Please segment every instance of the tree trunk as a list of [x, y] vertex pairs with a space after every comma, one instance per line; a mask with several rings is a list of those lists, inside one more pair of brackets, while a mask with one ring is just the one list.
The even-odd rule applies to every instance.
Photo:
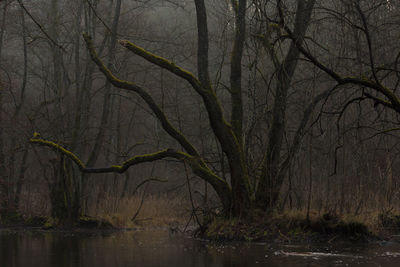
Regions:
[[81, 215], [80, 188], [79, 184], [74, 174], [72, 163], [68, 158], [62, 156], [52, 161], [53, 167], [53, 180], [49, 183], [51, 207], [51, 216], [55, 219], [57, 224], [64, 226], [73, 226], [79, 219]]
[[[277, 68], [277, 84], [275, 92], [275, 98], [273, 106], [273, 112], [272, 123], [268, 137], [268, 145], [265, 159], [256, 197], [257, 205], [264, 210], [272, 210], [276, 205], [280, 195], [280, 190], [285, 176], [282, 173], [282, 166], [281, 153], [283, 144], [283, 140], [286, 123], [286, 108], [288, 91], [291, 85], [291, 81], [294, 75], [300, 53], [295, 44], [292, 42], [286, 55], [283, 61]], [[310, 22], [312, 12], [315, 0], [299, 0], [297, 3], [297, 9], [294, 27], [294, 33], [298, 39], [298, 42], [302, 42]], [[270, 56], [275, 57], [275, 55]]]
[[[0, 76], [0, 214], [4, 208], [8, 205], [7, 201], [8, 195], [8, 188], [6, 182], [5, 154], [4, 151], [4, 140], [3, 119], [3, 97], [5, 89]], [[6, 23], [6, 10], [9, 5], [5, 5], [3, 8], [1, 23], [0, 32], [0, 64], [2, 61], [2, 55], [3, 39]]]

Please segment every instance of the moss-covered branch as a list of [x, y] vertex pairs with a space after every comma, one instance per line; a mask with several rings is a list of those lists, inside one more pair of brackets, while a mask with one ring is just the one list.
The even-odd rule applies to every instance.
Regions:
[[101, 61], [96, 52], [92, 41], [89, 35], [83, 34], [85, 41], [91, 55], [92, 59], [99, 68], [101, 72], [105, 75], [109, 82], [115, 86], [115, 87], [135, 92], [143, 99], [153, 112], [157, 118], [161, 123], [163, 129], [183, 147], [190, 155], [195, 156], [199, 156], [199, 154], [195, 148], [186, 138], [183, 134], [173, 127], [167, 118], [165, 114], [146, 90], [139, 86], [134, 83], [122, 80], [113, 75], [113, 74], [102, 61]]
[[135, 44], [127, 40], [119, 40], [119, 43], [126, 48], [135, 54], [156, 65], [184, 79], [189, 82], [196, 91], [200, 92], [202, 89], [200, 82], [192, 73], [178, 66], [174, 63], [164, 58], [154, 54]]
[[[169, 71], [189, 82], [197, 93], [201, 96], [208, 113], [211, 126], [216, 136], [221, 143], [224, 151], [228, 153], [238, 153], [237, 142], [238, 144], [238, 139], [234, 136], [231, 125], [226, 120], [223, 114], [223, 110], [216, 95], [208, 81], [208, 68], [205, 67], [206, 61], [202, 60], [203, 64], [199, 71], [201, 77], [203, 77], [202, 81], [199, 81], [192, 73], [177, 66], [172, 62], [160, 56], [153, 54], [138, 46], [126, 40], [119, 40], [120, 44], [127, 48], [135, 54], [160, 67]], [[84, 34], [84, 37], [92, 54], [92, 58], [100, 68], [103, 73], [110, 79], [114, 80], [116, 79], [109, 70], [104, 67], [99, 65], [99, 60], [94, 50], [89, 36]], [[114, 82], [114, 86], [122, 88], [121, 83], [128, 83], [124, 81], [119, 80]], [[232, 148], [236, 147], [235, 152], [232, 152]], [[207, 49], [203, 47], [202, 51]]]
[[[197, 78], [189, 72], [178, 67], [173, 63], [165, 59], [150, 53], [139, 47], [132, 44], [127, 41], [121, 41], [121, 43], [137, 55], [141, 56], [150, 62], [172, 72], [188, 81], [202, 98], [205, 106], [207, 110], [212, 130], [219, 141], [223, 150], [229, 159], [229, 163], [238, 179], [244, 178], [241, 176], [246, 173], [244, 166], [243, 152], [240, 143], [233, 132], [231, 125], [224, 119], [223, 110], [213, 89], [209, 86], [203, 86]], [[184, 135], [174, 128], [165, 115], [146, 90], [132, 82], [119, 79], [106, 67], [97, 54], [92, 41], [89, 35], [83, 34], [88, 49], [92, 59], [106, 77], [115, 87], [132, 91], [138, 94], [147, 104], [161, 123], [164, 130], [182, 146], [187, 153], [181, 160], [187, 160], [195, 174], [211, 184], [221, 199], [225, 208], [229, 208], [231, 199], [231, 190], [227, 182], [222, 179], [209, 169], [193, 145], [186, 139]], [[122, 171], [121, 166], [114, 166], [104, 169], [97, 169], [98, 172]], [[182, 157], [182, 154], [171, 153], [167, 156], [176, 158]], [[142, 160], [136, 156], [132, 161], [135, 162]], [[92, 169], [91, 172], [96, 172]]]
[[[107, 68], [97, 55], [92, 41], [89, 35], [83, 34], [87, 46], [90, 52], [92, 59], [96, 64], [100, 70], [113, 85], [119, 88], [136, 92], [148, 105], [159, 120], [167, 133], [181, 144], [188, 154], [196, 158], [201, 158], [198, 152], [184, 136], [184, 135], [174, 128], [168, 120], [163, 112], [148, 93], [142, 88], [131, 82], [125, 81], [118, 78]], [[208, 112], [211, 126], [215, 134], [221, 143], [223, 149], [229, 158], [239, 159], [238, 153], [240, 155], [240, 146], [235, 136], [232, 131], [231, 126], [224, 120], [222, 109], [215, 94], [212, 90], [207, 90], [206, 92], [202, 91], [201, 94]], [[172, 64], [166, 60], [149, 53], [147, 55], [156, 61], [156, 57], [158, 61], [162, 62], [167, 65]], [[241, 166], [241, 163], [236, 160], [231, 160], [235, 166]]]
[[191, 157], [187, 154], [171, 149], [167, 149], [156, 152], [149, 154], [133, 156], [119, 165], [113, 165], [109, 167], [99, 168], [90, 168], [86, 167], [82, 160], [72, 152], [66, 149], [60, 145], [52, 141], [46, 140], [35, 136], [29, 140], [30, 143], [49, 147], [69, 158], [76, 163], [81, 171], [87, 173], [122, 173], [129, 169], [129, 167], [136, 165], [141, 163], [150, 162], [163, 159], [168, 157], [183, 160]]
[[38, 133], [34, 133], [33, 137], [29, 141], [30, 143], [39, 145], [49, 147], [69, 158], [77, 164], [81, 172], [88, 173], [123, 173], [128, 170], [132, 166], [137, 165], [142, 163], [151, 162], [167, 158], [173, 158], [189, 164], [194, 173], [212, 185], [223, 202], [224, 207], [229, 207], [231, 200], [231, 190], [228, 183], [215, 174], [212, 170], [210, 170], [204, 161], [198, 157], [194, 157], [186, 153], [172, 149], [166, 149], [149, 154], [133, 156], [119, 165], [114, 165], [102, 168], [89, 168], [72, 152], [52, 141], [42, 139]]
[[68, 157], [75, 162], [78, 166], [80, 170], [82, 170], [86, 168], [85, 164], [73, 153], [55, 142], [42, 139], [35, 133], [33, 137], [28, 141], [33, 144], [37, 144], [42, 146], [46, 146], [52, 148], [56, 151], [61, 153]]

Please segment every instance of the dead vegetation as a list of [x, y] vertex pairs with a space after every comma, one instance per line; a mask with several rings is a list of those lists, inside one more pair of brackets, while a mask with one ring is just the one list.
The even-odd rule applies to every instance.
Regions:
[[191, 210], [189, 202], [180, 196], [169, 196], [166, 194], [157, 195], [151, 194], [146, 196], [142, 200], [142, 196], [138, 195], [121, 199], [110, 196], [105, 197], [101, 202], [96, 209], [88, 209], [91, 210], [95, 210], [96, 212], [90, 215], [94, 217], [101, 218], [106, 220], [116, 227], [121, 228], [150, 227], [160, 227], [184, 225], [190, 219]]

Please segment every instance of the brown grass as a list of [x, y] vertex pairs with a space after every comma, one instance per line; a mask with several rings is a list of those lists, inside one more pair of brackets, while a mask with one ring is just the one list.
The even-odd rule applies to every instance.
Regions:
[[[311, 222], [317, 220], [327, 214], [338, 219], [345, 223], [357, 222], [361, 223], [365, 225], [373, 232], [377, 232], [380, 226], [378, 218], [381, 211], [371, 209], [371, 210], [365, 212], [361, 214], [356, 214], [346, 213], [342, 215], [333, 214], [325, 212], [319, 212], [315, 210], [310, 210], [309, 218]], [[307, 214], [306, 210], [286, 210], [282, 213], [277, 215], [278, 219], [280, 217], [286, 218], [289, 220], [298, 220], [305, 219]]]
[[134, 221], [131, 220], [136, 213], [142, 200], [142, 196], [138, 196], [138, 195], [127, 198], [121, 199], [109, 196], [105, 197], [97, 208], [97, 212], [94, 214], [90, 214], [91, 216], [104, 219], [108, 221], [117, 227], [131, 228], [132, 227], [160, 227], [171, 226], [175, 227], [186, 223], [190, 217], [191, 209], [189, 202], [181, 197], [173, 196], [164, 195], [149, 195], [145, 196], [144, 201], [139, 213]]

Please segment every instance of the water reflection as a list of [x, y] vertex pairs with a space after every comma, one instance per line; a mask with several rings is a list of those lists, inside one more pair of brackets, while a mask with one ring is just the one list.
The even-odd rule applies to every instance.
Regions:
[[197, 240], [180, 235], [170, 235], [166, 230], [157, 230], [118, 232], [81, 232], [77, 233], [63, 232], [29, 231], [0, 230], [0, 266], [10, 267], [31, 266], [38, 266], [42, 267], [55, 266], [67, 267], [88, 266], [104, 267], [109, 266], [188, 266], [201, 267], [262, 266], [400, 266], [400, 244], [392, 243], [357, 246], [350, 244], [333, 247], [324, 245], [312, 246], [298, 246], [236, 243], [220, 244]]

